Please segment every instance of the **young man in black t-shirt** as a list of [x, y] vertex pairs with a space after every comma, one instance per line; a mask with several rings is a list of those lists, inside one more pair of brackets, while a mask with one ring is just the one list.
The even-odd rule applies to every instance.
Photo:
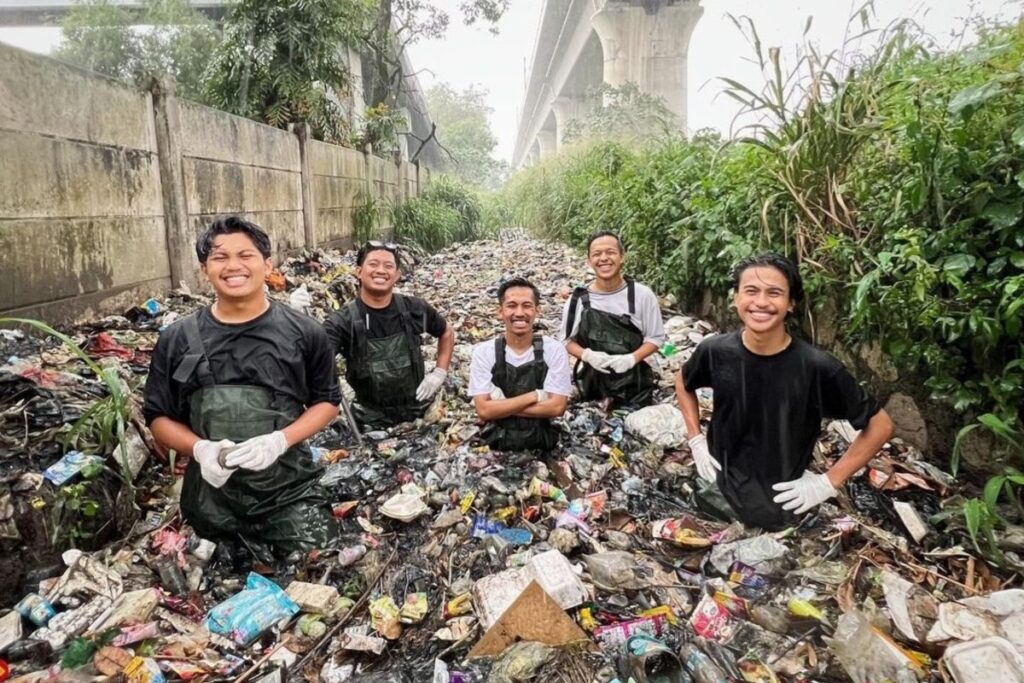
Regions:
[[229, 542], [241, 541], [254, 550], [259, 546], [286, 553], [324, 546], [331, 536], [331, 517], [305, 440], [328, 425], [337, 416], [340, 400], [333, 355], [324, 331], [313, 319], [267, 299], [263, 289], [265, 276], [272, 268], [270, 239], [258, 226], [234, 216], [218, 220], [197, 240], [196, 249], [203, 274], [216, 291], [216, 302], [170, 325], [161, 335], [154, 350], [145, 389], [144, 415], [156, 441], [184, 456], [190, 456], [180, 497], [184, 517], [202, 537]]
[[[700, 478], [717, 484], [738, 518], [747, 525], [779, 529], [793, 523], [796, 515], [808, 511], [837, 494], [837, 489], [876, 454], [893, 433], [892, 421], [838, 361], [828, 353], [787, 333], [784, 321], [803, 297], [803, 285], [796, 265], [778, 254], [765, 254], [742, 261], [733, 272], [734, 303], [743, 325], [741, 330], [705, 339], [686, 363], [676, 381], [677, 398], [686, 423], [689, 442]], [[846, 419], [860, 432], [845, 454], [824, 474], [807, 470], [824, 418]], [[707, 438], [701, 433], [696, 389], [711, 387], [714, 408]]]
[[[353, 409], [356, 419], [364, 425], [377, 428], [390, 426], [422, 416], [445, 381], [454, 348], [454, 331], [437, 311], [421, 298], [396, 294], [394, 288], [400, 274], [397, 246], [391, 244], [369, 241], [358, 251], [356, 276], [360, 284], [358, 297], [330, 316], [324, 325], [332, 348], [346, 360], [346, 379], [357, 396]], [[420, 346], [424, 332], [438, 339], [436, 366], [427, 374]]]

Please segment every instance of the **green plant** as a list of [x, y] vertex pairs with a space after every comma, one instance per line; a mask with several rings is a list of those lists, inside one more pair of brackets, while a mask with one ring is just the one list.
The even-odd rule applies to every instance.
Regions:
[[355, 205], [353, 212], [353, 240], [356, 245], [362, 244], [378, 235], [382, 218], [386, 210], [386, 204], [380, 199], [375, 197], [370, 193], [362, 190], [357, 192], [354, 199]]
[[469, 241], [485, 237], [481, 223], [481, 203], [475, 192], [451, 177], [439, 176], [433, 180], [420, 195], [394, 207], [392, 211], [392, 221], [395, 240], [411, 243], [428, 252], [433, 252], [455, 242]]

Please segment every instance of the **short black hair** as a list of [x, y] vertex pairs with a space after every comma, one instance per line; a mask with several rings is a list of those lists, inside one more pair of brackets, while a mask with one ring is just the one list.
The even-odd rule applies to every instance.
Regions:
[[775, 252], [766, 252], [748, 257], [738, 262], [735, 266], [732, 273], [732, 285], [734, 292], [738, 290], [742, 274], [751, 267], [772, 267], [781, 272], [786, 278], [789, 288], [789, 297], [795, 303], [800, 303], [804, 296], [804, 287], [798, 267], [791, 259]]
[[359, 248], [357, 252], [356, 261], [356, 266], [362, 266], [369, 253], [380, 250], [387, 251], [393, 255], [398, 269], [401, 270], [401, 261], [397, 245], [387, 245], [379, 243], [367, 242]]
[[615, 239], [621, 253], [625, 254], [625, 246], [620, 236], [614, 232], [608, 231], [600, 231], [592, 234], [588, 239], [586, 247], [587, 254], [589, 255], [590, 248], [593, 242], [602, 237], [612, 237]]
[[243, 233], [247, 235], [264, 258], [270, 258], [272, 253], [270, 238], [262, 228], [235, 215], [217, 218], [197, 239], [195, 247], [198, 259], [201, 264], [206, 263], [214, 244], [215, 238], [220, 235], [238, 233]]
[[499, 304], [503, 304], [504, 297], [507, 291], [512, 288], [527, 288], [531, 290], [533, 295], [534, 303], [539, 305], [540, 301], [540, 293], [537, 287], [525, 278], [520, 277], [516, 277], [505, 281], [498, 288], [497, 296]]

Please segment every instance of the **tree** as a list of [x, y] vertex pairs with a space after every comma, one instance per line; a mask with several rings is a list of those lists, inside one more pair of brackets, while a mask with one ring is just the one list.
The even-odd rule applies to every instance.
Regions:
[[451, 156], [441, 169], [457, 177], [467, 184], [495, 188], [501, 184], [507, 172], [507, 164], [491, 157], [498, 142], [491, 129], [489, 119], [492, 110], [486, 103], [487, 91], [472, 85], [459, 93], [446, 83], [440, 83], [429, 89], [426, 94], [428, 109], [437, 128], [437, 136], [440, 143]]
[[635, 83], [627, 83], [618, 87], [602, 84], [587, 94], [590, 99], [603, 104], [567, 124], [563, 140], [568, 143], [595, 138], [633, 144], [649, 140], [663, 141], [681, 135], [678, 121], [661, 97], [643, 93]]
[[208, 73], [206, 91], [211, 102], [224, 110], [282, 128], [293, 122], [307, 122], [316, 138], [335, 142], [342, 142], [349, 132], [345, 114], [339, 102], [353, 87], [345, 46], [357, 44], [373, 10], [373, 0], [242, 0], [232, 6], [224, 25], [224, 40], [214, 55]]
[[176, 80], [178, 93], [184, 97], [202, 100], [202, 79], [209, 55], [221, 38], [213, 23], [183, 0], [144, 0], [141, 12], [110, 4], [109, 0], [88, 0], [71, 8], [62, 23], [63, 40], [56, 52], [57, 58], [135, 85], [150, 74], [169, 74]]

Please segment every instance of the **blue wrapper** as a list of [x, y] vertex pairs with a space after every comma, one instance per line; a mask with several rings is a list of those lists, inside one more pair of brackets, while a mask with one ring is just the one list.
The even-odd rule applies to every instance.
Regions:
[[297, 614], [300, 610], [299, 606], [276, 584], [268, 579], [255, 573], [249, 573], [245, 589], [211, 609], [206, 620], [206, 626], [212, 632], [226, 637], [243, 646], [248, 644], [266, 630], [279, 621]]

